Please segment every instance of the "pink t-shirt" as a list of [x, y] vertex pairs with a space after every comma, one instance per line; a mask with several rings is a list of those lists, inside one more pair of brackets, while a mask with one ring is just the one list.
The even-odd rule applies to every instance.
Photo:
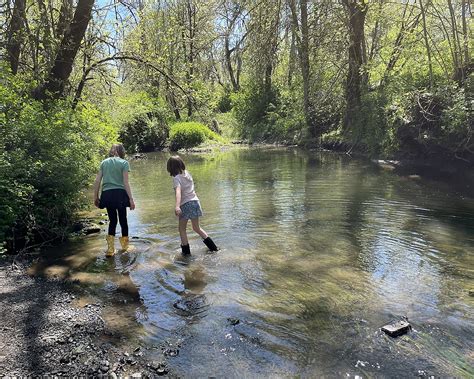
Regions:
[[183, 174], [179, 174], [173, 177], [173, 186], [176, 190], [177, 186], [181, 187], [181, 199], [180, 206], [190, 201], [199, 200], [195, 192], [193, 179], [189, 172], [185, 171]]

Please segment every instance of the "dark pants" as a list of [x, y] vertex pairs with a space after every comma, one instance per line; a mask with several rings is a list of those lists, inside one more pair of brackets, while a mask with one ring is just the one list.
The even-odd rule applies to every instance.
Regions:
[[115, 236], [117, 223], [119, 220], [123, 237], [128, 236], [128, 231], [127, 212], [126, 207], [116, 208], [112, 208], [106, 207], [109, 219], [108, 234]]

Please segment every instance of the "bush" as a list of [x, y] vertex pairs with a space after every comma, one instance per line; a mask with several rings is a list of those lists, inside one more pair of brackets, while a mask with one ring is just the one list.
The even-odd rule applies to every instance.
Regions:
[[219, 95], [216, 107], [218, 112], [223, 113], [229, 112], [232, 108], [231, 91], [227, 89], [226, 89]]
[[164, 102], [160, 98], [150, 96], [146, 91], [134, 91], [126, 88], [120, 90], [110, 101], [106, 108], [110, 109], [110, 115], [116, 126], [120, 131], [120, 140], [128, 151], [141, 152], [148, 152], [162, 149], [166, 143], [169, 133], [168, 119], [171, 117], [170, 113]]
[[222, 138], [203, 124], [196, 122], [179, 122], [172, 125], [170, 132], [170, 148], [172, 151], [176, 151], [180, 149], [188, 149], [197, 146], [205, 141], [209, 139], [223, 142]]
[[352, 144], [357, 144], [358, 149], [375, 156], [390, 156], [394, 155], [411, 158], [425, 157], [433, 155], [471, 160], [473, 145], [471, 141], [473, 136], [471, 124], [469, 104], [465, 91], [453, 82], [442, 84], [430, 91], [423, 87], [407, 89], [399, 92], [390, 87], [369, 92], [363, 95], [361, 107], [353, 127], [344, 137]]
[[5, 241], [9, 249], [20, 248], [35, 241], [52, 239], [63, 235], [74, 213], [81, 205], [81, 192], [91, 180], [91, 174], [97, 170], [101, 155], [117, 137], [115, 131], [96, 109], [84, 104], [73, 110], [67, 101], [56, 101], [45, 104], [31, 99], [26, 93], [30, 93], [26, 82], [11, 76], [0, 70], [0, 147], [2, 151], [0, 158], [0, 241]]
[[274, 127], [275, 121], [278, 117], [277, 113], [279, 105], [278, 91], [273, 86], [270, 90], [266, 90], [262, 84], [253, 84], [249, 83], [243, 91], [231, 95], [233, 107], [233, 112], [239, 123], [239, 133], [241, 137], [253, 141], [261, 141], [271, 139], [276, 139]]
[[454, 84], [439, 86], [431, 92], [423, 89], [415, 90], [405, 94], [404, 99], [397, 102], [397, 117], [393, 125], [396, 137], [399, 142], [401, 149], [413, 154], [441, 154], [453, 157], [465, 157], [465, 159], [472, 159], [474, 145], [471, 141], [473, 136], [471, 111], [464, 89]]
[[161, 150], [164, 146], [167, 140], [169, 133], [169, 128], [167, 122], [159, 115], [153, 113], [149, 113], [144, 115], [140, 115], [135, 119], [126, 123], [121, 129], [119, 138], [127, 150], [138, 152], [147, 152]]
[[301, 133], [305, 125], [305, 120], [302, 104], [295, 100], [296, 94], [290, 91], [279, 91], [275, 86], [268, 90], [262, 85], [252, 84], [246, 89], [239, 93], [232, 95], [233, 113], [239, 124], [239, 133], [242, 138], [248, 139], [253, 142], [261, 142], [259, 141], [272, 142], [295, 143], [301, 138]]

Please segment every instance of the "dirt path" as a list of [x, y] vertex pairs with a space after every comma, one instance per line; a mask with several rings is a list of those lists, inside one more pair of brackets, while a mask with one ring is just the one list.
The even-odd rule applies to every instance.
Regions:
[[135, 378], [169, 376], [165, 361], [157, 362], [147, 362], [140, 346], [133, 347], [131, 351], [122, 351], [113, 342], [112, 333], [108, 330], [101, 316], [102, 304], [88, 304], [83, 307], [74, 306], [74, 295], [70, 285], [62, 281], [33, 277], [26, 275], [27, 261], [12, 268], [11, 259], [0, 258], [0, 376], [35, 376], [39, 375], [60, 376], [89, 375], [93, 377], [131, 377]]

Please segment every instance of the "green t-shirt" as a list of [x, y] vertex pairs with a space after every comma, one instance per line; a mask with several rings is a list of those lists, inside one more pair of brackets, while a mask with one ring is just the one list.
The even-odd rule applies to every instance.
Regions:
[[102, 191], [114, 189], [125, 189], [123, 178], [123, 171], [130, 171], [130, 167], [128, 161], [118, 157], [109, 157], [101, 162], [100, 166], [100, 170], [103, 176], [102, 179]]

